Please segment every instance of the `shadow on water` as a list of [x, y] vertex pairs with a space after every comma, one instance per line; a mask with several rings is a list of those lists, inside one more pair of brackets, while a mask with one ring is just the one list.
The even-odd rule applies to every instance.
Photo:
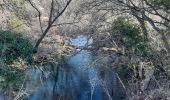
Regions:
[[[115, 71], [113, 71], [109, 69], [105, 70], [105, 72], [101, 74], [100, 70], [93, 64], [91, 63], [94, 61], [95, 57], [90, 51], [77, 49], [78, 53], [70, 58], [68, 59], [63, 58], [62, 62], [58, 64], [56, 68], [55, 77], [51, 77], [50, 75], [52, 75], [50, 73], [52, 69], [52, 65], [47, 65], [43, 74], [45, 77], [45, 81], [41, 82], [40, 79], [42, 72], [38, 69], [33, 69], [32, 73], [32, 77], [34, 81], [39, 81], [40, 84], [42, 82], [41, 87], [37, 88], [35, 92], [27, 99], [30, 100], [124, 100], [123, 98], [125, 97], [125, 93], [122, 91], [118, 91], [123, 89], [122, 88], [118, 81], [118, 80], [114, 72]], [[92, 39], [88, 39], [86, 36], [79, 36], [76, 38], [71, 40], [72, 45], [82, 47], [92, 43]]]

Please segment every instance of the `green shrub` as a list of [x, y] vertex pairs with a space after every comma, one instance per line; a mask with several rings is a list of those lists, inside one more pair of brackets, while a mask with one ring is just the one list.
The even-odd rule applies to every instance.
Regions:
[[7, 63], [12, 63], [14, 61], [18, 60], [20, 58], [24, 60], [29, 63], [32, 63], [33, 59], [32, 60], [33, 51], [33, 47], [30, 41], [26, 38], [22, 36], [22, 34], [14, 32], [8, 31], [0, 31], [0, 45], [1, 59], [2, 59]]
[[160, 6], [166, 8], [166, 9], [170, 9], [170, 0], [150, 0], [150, 2], [156, 6]]
[[113, 38], [116, 36], [118, 36], [118, 38], [121, 38], [119, 42], [121, 42], [121, 45], [125, 46], [126, 50], [126, 52], [134, 54], [144, 55], [147, 51], [147, 45], [145, 40], [144, 42], [144, 38], [141, 33], [141, 29], [139, 25], [137, 24], [135, 24], [123, 18], [120, 17], [116, 19], [113, 23], [112, 28], [112, 32]]
[[21, 59], [28, 64], [33, 64], [33, 50], [34, 50], [32, 45], [31, 42], [20, 33], [18, 33], [10, 31], [0, 31], [0, 89], [5, 91], [11, 89], [13, 90], [11, 91], [18, 91], [18, 88], [19, 90], [21, 84], [23, 83], [24, 79], [24, 70], [19, 69], [18, 70], [17, 65], [10, 66], [15, 62], [19, 62], [20, 58]]
[[24, 71], [22, 70], [17, 69], [7, 65], [2, 66], [1, 64], [0, 69], [0, 89], [3, 90], [8, 90], [12, 88], [12, 90], [18, 91], [18, 89], [22, 86], [19, 86], [23, 83], [24, 79]]

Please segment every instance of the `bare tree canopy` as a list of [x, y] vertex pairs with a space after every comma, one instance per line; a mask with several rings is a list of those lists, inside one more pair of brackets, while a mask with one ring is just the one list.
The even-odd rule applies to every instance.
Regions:
[[41, 42], [48, 32], [49, 30], [57, 19], [62, 15], [69, 5], [72, 0], [66, 1], [66, 5], [65, 3], [64, 8], [63, 6], [62, 8], [63, 4], [61, 5], [58, 1], [54, 0], [56, 1], [52, 0], [51, 3], [50, 8], [50, 12], [49, 16], [48, 25], [45, 30], [42, 29], [41, 20], [41, 13], [37, 7], [36, 8], [36, 4], [35, 6], [31, 0], [28, 0], [28, 1], [31, 5], [31, 6], [37, 10], [40, 24], [41, 29], [42, 33], [41, 37], [39, 38], [35, 45], [35, 48], [37, 48]]
[[0, 100], [10, 99], [11, 100], [69, 100], [170, 100], [170, 0], [0, 0]]

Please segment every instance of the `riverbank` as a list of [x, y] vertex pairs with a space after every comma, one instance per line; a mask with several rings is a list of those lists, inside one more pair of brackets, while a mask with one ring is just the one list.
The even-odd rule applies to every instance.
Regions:
[[[112, 69], [108, 67], [106, 69], [101, 63], [109, 64], [107, 59], [103, 60], [102, 63], [98, 62], [98, 57], [89, 50], [85, 50], [83, 49], [77, 48], [75, 52], [77, 53], [71, 53], [69, 57], [64, 57], [62, 61], [62, 62], [57, 63], [59, 64], [54, 66], [58, 67], [55, 70], [56, 74], [51, 79], [51, 71], [50, 71], [52, 67], [51, 65], [47, 65], [42, 68], [43, 72], [42, 74], [40, 69], [34, 69], [34, 72], [31, 74], [33, 78], [32, 82], [34, 83], [29, 84], [29, 88], [30, 87], [34, 86], [36, 82], [43, 84], [38, 88], [36, 88], [28, 98], [30, 98], [30, 100], [51, 100], [55, 99], [70, 100], [70, 99], [75, 100], [84, 100], [85, 98], [88, 100], [91, 98], [91, 100], [103, 100], [111, 98], [116, 98], [116, 100], [121, 100], [121, 98], [125, 98], [125, 94], [121, 85], [116, 75]], [[92, 43], [92, 38], [89, 42], [87, 36], [80, 35], [75, 38], [72, 38], [70, 44], [75, 46], [82, 47], [89, 45]], [[41, 81], [40, 76], [44, 78], [41, 78], [46, 81]], [[101, 68], [102, 66], [104, 70], [105, 69], [104, 74], [102, 69]], [[111, 93], [114, 92], [114, 95]], [[44, 96], [47, 95], [49, 96]]]
[[[68, 46], [67, 45], [68, 37], [65, 36], [60, 33], [58, 27], [52, 27], [51, 29], [43, 41], [38, 49], [37, 53], [35, 53], [32, 55], [33, 51], [29, 49], [29, 45], [23, 43], [27, 43], [24, 39], [31, 41], [31, 44], [34, 45], [39, 37], [41, 36], [41, 32], [38, 25], [38, 19], [35, 20], [31, 22], [33, 22], [31, 26], [27, 26], [24, 28], [24, 32], [15, 32], [14, 30], [10, 30], [11, 34], [7, 35], [6, 33], [3, 38], [2, 36], [0, 38], [1, 43], [5, 43], [0, 46], [2, 47], [1, 58], [7, 59], [9, 59], [11, 64], [8, 66], [3, 62], [6, 62], [1, 59], [1, 69], [0, 84], [3, 88], [0, 89], [0, 91], [2, 95], [0, 95], [1, 98], [12, 98], [16, 99], [17, 98], [21, 98], [30, 94], [31, 94], [31, 92], [27, 92], [26, 89], [29, 91], [29, 87], [25, 86], [25, 82], [29, 82], [27, 81], [30, 80], [28, 73], [30, 73], [30, 69], [35, 68], [37, 68], [42, 69], [44, 64], [44, 66], [50, 63], [50, 64], [54, 64], [54, 67], [56, 67], [58, 63], [59, 62], [60, 62], [62, 56], [66, 55], [71, 52], [74, 49]], [[22, 60], [28, 58], [32, 59], [30, 63], [28, 65], [27, 61]], [[22, 37], [17, 38], [17, 35], [13, 34], [14, 33], [21, 33]], [[15, 57], [20, 56], [24, 58], [18, 58], [17, 61], [14, 61], [13, 58], [15, 59]], [[3, 34], [2, 32], [0, 35], [4, 35]], [[26, 54], [21, 54], [24, 52]], [[6, 53], [10, 53], [11, 54], [6, 54]], [[13, 44], [11, 47], [11, 43]], [[9, 56], [8, 58], [5, 56]], [[30, 90], [33, 89], [31, 87]], [[45, 27], [46, 25], [42, 26]], [[35, 67], [38, 66], [40, 67]]]

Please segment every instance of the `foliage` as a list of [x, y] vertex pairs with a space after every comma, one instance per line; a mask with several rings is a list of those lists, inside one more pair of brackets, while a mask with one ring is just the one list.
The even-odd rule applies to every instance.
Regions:
[[152, 2], [153, 4], [159, 6], [157, 7], [161, 6], [167, 8], [165, 9], [170, 9], [170, 0], [151, 0], [151, 4]]
[[2, 60], [3, 58], [6, 63], [12, 63], [14, 61], [19, 59], [20, 58], [28, 62], [29, 63], [33, 62], [32, 61], [33, 49], [33, 47], [31, 43], [28, 39], [23, 37], [22, 34], [14, 32], [8, 31], [0, 31], [0, 46], [1, 48], [0, 49], [2, 59], [1, 57]]
[[113, 23], [112, 30], [113, 35], [112, 33], [113, 37], [114, 37], [118, 35], [119, 37], [120, 38], [121, 38], [122, 45], [124, 45], [127, 51], [127, 52], [135, 54], [144, 55], [146, 54], [147, 50], [147, 45], [145, 40], [144, 42], [144, 38], [141, 33], [141, 29], [140, 29], [139, 25], [133, 23], [121, 17], [117, 18]]
[[12, 67], [7, 65], [3, 65], [3, 67], [1, 64], [0, 69], [0, 89], [2, 90], [6, 89], [4, 90], [7, 90], [11, 88], [15, 89], [13, 90], [19, 89], [19, 88], [22, 83], [24, 79], [24, 71], [22, 70], [17, 69], [13, 68]]
[[32, 56], [33, 54], [33, 50], [34, 50], [32, 45], [31, 42], [20, 33], [18, 33], [10, 31], [0, 31], [0, 66], [0, 89], [5, 90], [11, 89], [12, 88], [14, 90], [19, 89], [19, 88], [22, 83], [24, 79], [24, 70], [23, 70], [16, 68], [18, 66], [12, 66], [10, 65], [14, 63], [12, 62], [19, 62], [20, 58], [21, 59], [26, 62], [28, 63], [26, 64], [32, 64], [33, 60]]
[[24, 27], [23, 24], [24, 26], [23, 20], [20, 20], [16, 14], [18, 13], [12, 12], [11, 13], [9, 17], [9, 24], [10, 28], [17, 32], [22, 32]]
[[[125, 49], [125, 51], [128, 61], [130, 61], [122, 65], [120, 64], [117, 68], [116, 70], [120, 76], [123, 80], [123, 81], [127, 81], [131, 78], [134, 77], [138, 79], [140, 79], [140, 77], [136, 76], [136, 73], [134, 72], [138, 72], [139, 64], [138, 62], [132, 61], [131, 63], [131, 58], [142, 59], [144, 58], [145, 60], [149, 58], [148, 57], [151, 51], [152, 51], [148, 44], [148, 40], [147, 42], [143, 33], [142, 35], [142, 28], [141, 30], [140, 25], [133, 23], [133, 21], [125, 19], [126, 18], [119, 17], [113, 22], [112, 29], [112, 36], [119, 45], [118, 46], [122, 47], [122, 45]], [[136, 69], [133, 68], [133, 64], [137, 65], [136, 66]]]
[[26, 11], [25, 0], [11, 0], [10, 2], [11, 4], [9, 9], [10, 9], [9, 23], [9, 27], [15, 31], [18, 32], [22, 32], [24, 28], [24, 20], [26, 15]]

